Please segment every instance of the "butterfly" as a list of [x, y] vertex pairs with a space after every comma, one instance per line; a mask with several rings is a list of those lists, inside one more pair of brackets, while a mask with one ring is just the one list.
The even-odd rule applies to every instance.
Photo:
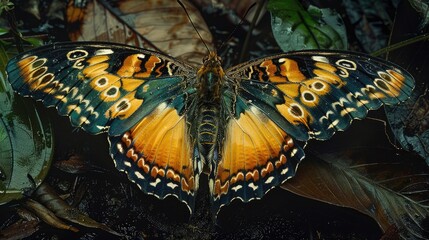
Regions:
[[245, 202], [262, 198], [267, 192], [295, 175], [298, 165], [306, 155], [300, 145], [310, 139], [327, 140], [336, 132], [348, 128], [353, 119], [363, 119], [369, 110], [378, 108], [383, 104], [396, 104], [408, 99], [414, 87], [413, 77], [402, 68], [392, 63], [362, 54], [337, 51], [302, 51], [279, 54], [249, 61], [225, 70], [221, 66], [221, 58], [213, 51], [205, 58], [201, 67], [197, 68], [161, 53], [119, 44], [92, 42], [60, 43], [40, 47], [21, 54], [10, 60], [7, 66], [8, 77], [12, 86], [19, 94], [40, 100], [48, 107], [55, 107], [61, 115], [69, 116], [72, 125], [93, 134], [107, 132], [110, 145], [110, 153], [118, 169], [127, 173], [129, 179], [137, 184], [142, 191], [162, 199], [171, 195], [185, 203], [192, 213], [199, 184], [199, 176], [204, 172], [208, 172], [212, 209], [216, 213], [235, 198]]

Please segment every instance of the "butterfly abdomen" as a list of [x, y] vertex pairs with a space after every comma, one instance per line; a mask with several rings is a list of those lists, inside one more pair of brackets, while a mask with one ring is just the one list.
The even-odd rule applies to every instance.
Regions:
[[217, 106], [209, 104], [205, 104], [199, 107], [198, 114], [198, 120], [197, 118], [198, 125], [197, 131], [198, 139], [198, 146], [200, 154], [207, 160], [213, 159], [213, 151], [215, 150], [218, 139], [219, 119], [219, 109]]

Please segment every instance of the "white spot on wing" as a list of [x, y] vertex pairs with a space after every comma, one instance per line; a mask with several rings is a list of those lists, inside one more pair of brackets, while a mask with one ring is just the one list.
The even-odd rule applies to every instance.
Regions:
[[115, 52], [111, 49], [100, 49], [94, 52], [94, 54], [95, 56], [100, 55], [107, 55], [112, 54]]
[[319, 62], [329, 63], [329, 60], [324, 56], [312, 56], [312, 58], [311, 56], [312, 60]]
[[296, 149], [298, 148], [294, 148], [291, 152], [291, 157], [294, 157], [298, 150]]
[[142, 179], [146, 179], [144, 177], [139, 171], [135, 171], [134, 174], [138, 177], [136, 178]]
[[128, 167], [131, 167], [131, 163], [127, 161], [124, 161], [124, 165]]
[[258, 188], [258, 186], [254, 185], [253, 181], [252, 184], [251, 182], [248, 186], [253, 189], [253, 191], [257, 190]]
[[169, 188], [174, 189], [177, 187], [178, 187], [178, 185], [171, 182], [170, 181], [167, 185]]
[[340, 121], [338, 119], [334, 120], [329, 126], [328, 129], [330, 129], [336, 127]]
[[236, 192], [243, 187], [240, 185], [238, 185], [232, 188], [231, 189]]
[[117, 147], [118, 151], [122, 154], [124, 153], [124, 151], [123, 147], [121, 143], [117, 143]]
[[157, 184], [161, 182], [162, 181], [158, 178], [156, 178], [155, 182], [151, 182], [150, 184], [151, 186], [156, 187]]
[[286, 167], [286, 168], [281, 171], [281, 175], [285, 175], [288, 171], [290, 169]]
[[318, 136], [322, 134], [322, 131], [316, 131], [318, 132], [313, 132], [314, 136]]
[[265, 184], [270, 184], [274, 179], [273, 175], [272, 177], [271, 175], [265, 182]]

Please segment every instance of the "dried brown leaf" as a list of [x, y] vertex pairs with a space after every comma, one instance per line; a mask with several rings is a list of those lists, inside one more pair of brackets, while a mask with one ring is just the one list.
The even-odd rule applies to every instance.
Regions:
[[34, 213], [41, 219], [45, 222], [54, 227], [61, 229], [70, 230], [74, 232], [80, 231], [76, 228], [63, 222], [51, 211], [47, 208], [41, 204], [31, 199], [28, 199], [27, 201], [23, 203], [23, 205]]
[[0, 232], [0, 240], [16, 240], [25, 238], [30, 236], [37, 231], [38, 231], [39, 227], [39, 220], [35, 220], [27, 221], [20, 220], [4, 229], [3, 228]]
[[405, 159], [401, 158], [392, 150], [379, 148], [365, 149], [355, 149], [328, 154], [324, 154], [318, 157], [310, 156], [303, 161], [297, 174], [294, 178], [282, 185], [283, 188], [302, 196], [340, 206], [353, 208], [374, 218], [385, 232], [393, 224], [398, 228], [402, 239], [426, 239], [429, 235], [429, 230], [424, 227], [429, 215], [429, 167], [420, 159], [409, 158]]
[[55, 215], [61, 218], [80, 225], [82, 226], [101, 229], [114, 235], [119, 236], [123, 236], [123, 235], [115, 231], [106, 225], [98, 222], [94, 220], [79, 210], [69, 205], [62, 199], [58, 195], [50, 186], [44, 183], [40, 185], [34, 194], [40, 202], [44, 204], [50, 210], [55, 213]]
[[[189, 21], [185, 12], [176, 1], [166, 0], [147, 0], [143, 5], [141, 1], [133, 0], [126, 0], [118, 1], [116, 6], [110, 5], [107, 1], [99, 0], [94, 0], [89, 2], [86, 8], [75, 7], [73, 1], [70, 1], [67, 11], [68, 22], [71, 27], [70, 38], [74, 41], [105, 41], [122, 43], [160, 51], [195, 65], [200, 65], [203, 58], [207, 54], [207, 50]], [[183, 1], [185, 6], [203, 39], [207, 44], [211, 44], [212, 40], [211, 34], [201, 15], [196, 8], [187, 1]]]

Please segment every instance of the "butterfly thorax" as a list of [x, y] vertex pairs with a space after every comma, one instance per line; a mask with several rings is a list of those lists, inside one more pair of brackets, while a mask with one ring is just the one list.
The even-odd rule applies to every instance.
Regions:
[[199, 102], [206, 102], [210, 103], [219, 102], [221, 94], [220, 91], [224, 81], [224, 72], [221, 66], [220, 57], [218, 57], [216, 53], [210, 52], [209, 56], [205, 59], [202, 67], [198, 70], [197, 75], [197, 85]]
[[219, 137], [220, 111], [221, 105], [220, 103], [222, 86], [224, 82], [224, 72], [221, 66], [220, 59], [215, 52], [210, 52], [209, 56], [204, 61], [204, 63], [197, 73], [197, 93], [198, 91], [196, 118], [198, 124], [197, 128], [198, 142], [198, 150], [205, 163], [210, 165], [211, 162], [216, 161], [218, 152], [217, 151]]

